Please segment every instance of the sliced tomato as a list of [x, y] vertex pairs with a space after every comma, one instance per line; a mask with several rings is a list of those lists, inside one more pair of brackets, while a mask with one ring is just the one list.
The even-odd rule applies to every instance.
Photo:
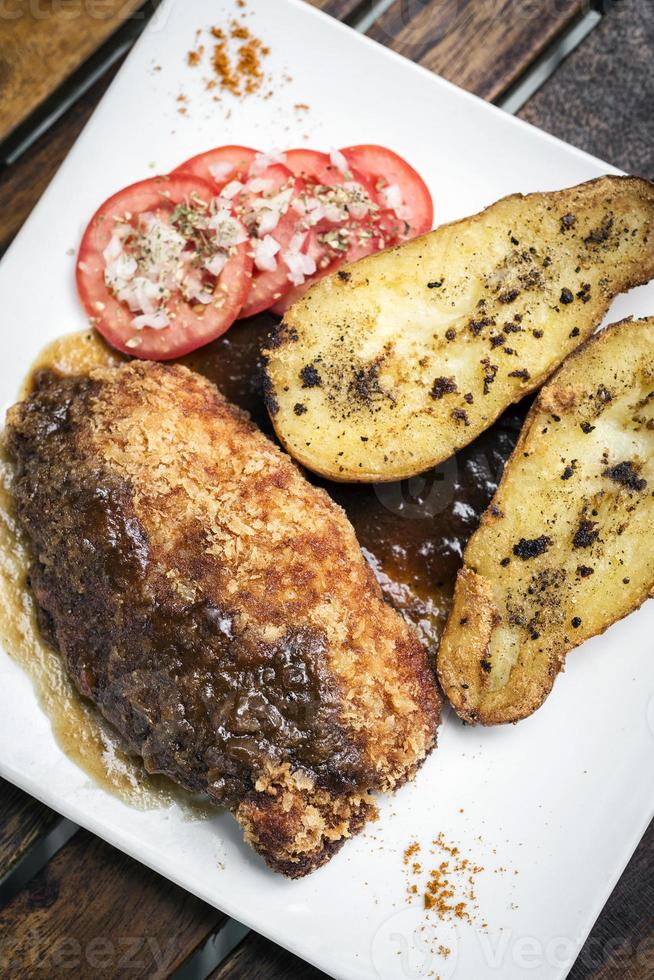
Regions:
[[298, 177], [302, 178], [308, 184], [319, 184], [329, 186], [337, 186], [349, 181], [360, 183], [371, 199], [376, 200], [374, 188], [374, 184], [365, 173], [354, 167], [349, 171], [342, 170], [333, 162], [331, 156], [325, 153], [305, 148], [297, 148], [286, 151], [282, 154], [284, 165]]
[[[264, 198], [292, 186], [293, 192], [291, 199], [299, 193], [304, 186], [303, 181], [298, 178], [284, 165], [275, 161], [277, 155], [271, 154], [269, 164], [266, 156], [251, 148], [236, 146], [217, 147], [183, 163], [173, 174], [190, 172], [213, 182], [217, 194], [230, 189], [229, 185], [236, 181], [245, 185], [229, 198], [235, 214], [242, 220], [251, 236], [253, 253], [256, 257], [258, 232], [255, 226], [256, 206]], [[240, 315], [243, 319], [263, 311], [290, 290], [291, 284], [288, 278], [288, 269], [280, 255], [288, 246], [296, 231], [298, 216], [288, 210], [269, 234], [281, 248], [275, 257], [276, 266], [275, 270], [260, 270], [254, 262], [251, 289]], [[261, 164], [253, 177], [250, 171], [258, 156]], [[253, 189], [250, 184], [256, 187], [266, 185], [264, 189]]]
[[[292, 200], [304, 189], [304, 182], [293, 175], [291, 171], [281, 164], [271, 164], [260, 168], [255, 177], [247, 173], [242, 176], [243, 188], [231, 198], [231, 205], [236, 215], [246, 227], [250, 236], [253, 259], [252, 285], [240, 315], [241, 319], [254, 315], [267, 309], [290, 290], [289, 270], [283, 260], [283, 256], [297, 230], [299, 218], [292, 206]], [[258, 260], [258, 252], [263, 239], [271, 239], [278, 247], [274, 260], [275, 268], [270, 270], [260, 268]], [[277, 195], [282, 195], [282, 199], [286, 202], [273, 227], [266, 229], [265, 218], [270, 215], [275, 221], [275, 211], [260, 207], [268, 200], [275, 200]], [[229, 188], [223, 186], [218, 193]]]
[[349, 244], [347, 250], [340, 255], [331, 252], [331, 261], [326, 261], [330, 254], [330, 249], [320, 247], [320, 239], [327, 229], [323, 225], [309, 232], [313, 239], [308, 252], [314, 255], [319, 270], [301, 285], [294, 287], [272, 307], [273, 312], [282, 315], [313, 283], [341, 266], [430, 230], [433, 222], [433, 204], [428, 188], [414, 169], [396, 153], [382, 146], [363, 145], [343, 149], [340, 153], [349, 166], [348, 170], [337, 166], [333, 159], [337, 154], [328, 155], [305, 149], [286, 151], [285, 165], [309, 181], [332, 185], [354, 180], [361, 184], [379, 209], [360, 219], [350, 219], [332, 229], [347, 229]]
[[[382, 207], [394, 209], [407, 226], [402, 236], [404, 240], [431, 230], [433, 223], [433, 202], [428, 188], [416, 170], [412, 167], [400, 156], [386, 147], [370, 144], [345, 147], [340, 152], [353, 168], [363, 173], [373, 185], [376, 195], [376, 199]], [[397, 207], [389, 202], [389, 198], [402, 198]]]
[[150, 213], [164, 223], [169, 223], [170, 216], [178, 205], [202, 202], [208, 205], [215, 196], [213, 185], [197, 176], [181, 173], [173, 176], [152, 178], [131, 185], [109, 198], [97, 211], [85, 231], [79, 251], [76, 275], [79, 296], [94, 325], [111, 345], [127, 354], [147, 359], [166, 360], [180, 356], [202, 346], [224, 333], [236, 319], [250, 289], [252, 264], [249, 240], [244, 241], [230, 249], [222, 272], [207, 285], [216, 299], [205, 305], [188, 301], [178, 289], [166, 303], [170, 324], [158, 329], [148, 326], [136, 329], [133, 322], [137, 314], [115, 296], [105, 282], [106, 261], [103, 254], [110, 242], [117, 223], [136, 225], [137, 218]]
[[297, 286], [293, 286], [282, 298], [278, 300], [270, 307], [270, 311], [277, 316], [283, 316], [290, 307], [299, 299], [304, 295], [311, 286], [326, 274], [325, 272], [315, 275], [307, 279], [304, 284]]
[[326, 251], [317, 239], [321, 229], [312, 229], [309, 233], [309, 242], [306, 250], [314, 259], [318, 268], [315, 274], [308, 277], [302, 285], [294, 286], [283, 296], [276, 300], [270, 309], [274, 314], [282, 316], [290, 306], [294, 303], [315, 283], [327, 275], [335, 272], [344, 265], [352, 263], [366, 256], [397, 244], [401, 239], [404, 225], [391, 210], [380, 210], [375, 215], [356, 223], [350, 223], [351, 243], [346, 252], [325, 263]]
[[270, 270], [259, 269], [256, 265], [256, 256], [257, 242], [251, 240], [251, 246], [255, 259], [250, 290], [239, 315], [240, 319], [254, 315], [270, 308], [272, 304], [281, 300], [290, 290], [292, 286], [289, 276], [289, 269], [283, 257], [297, 231], [297, 215], [290, 211], [281, 217], [271, 236], [279, 246], [279, 250], [274, 256], [275, 268]]
[[172, 171], [171, 176], [181, 173], [189, 173], [209, 181], [220, 188], [231, 180], [240, 179], [246, 173], [259, 151], [248, 147], [233, 145], [228, 145], [215, 148], [197, 155], [186, 161]]
[[[306, 196], [321, 199], [327, 198], [329, 188], [337, 188], [346, 185], [357, 184], [376, 212], [353, 217], [351, 204], [346, 205], [352, 212], [346, 217], [335, 221], [323, 215], [315, 225], [310, 221], [311, 212], [307, 211], [308, 221], [299, 227], [309, 228], [305, 252], [315, 260], [316, 272], [308, 277], [302, 285], [291, 287], [286, 297], [276, 301], [273, 312], [284, 310], [314, 283], [346, 262], [383, 247], [384, 243], [379, 243], [377, 233], [373, 241], [368, 241], [368, 229], [375, 223], [378, 207], [373, 185], [366, 176], [342, 161], [343, 167], [332, 155], [305, 148], [287, 150], [283, 155], [285, 165], [304, 181]], [[326, 242], [330, 235], [342, 235], [338, 244], [332, 247]], [[361, 247], [361, 241], [366, 238], [366, 248]], [[345, 248], [346, 241], [353, 243]]]
[[[363, 257], [401, 242], [405, 229], [405, 225], [392, 210], [378, 207], [361, 218], [352, 218], [340, 223], [332, 223], [324, 219], [309, 230], [306, 251], [315, 260], [316, 272], [310, 276], [300, 285], [292, 287], [284, 296], [275, 301], [271, 311], [280, 316], [315, 283], [328, 274], [332, 274], [344, 265], [354, 262]], [[325, 236], [330, 234], [343, 234], [343, 242], [348, 244], [344, 250], [337, 250], [324, 243]]]
[[247, 182], [252, 176], [249, 171], [258, 156], [263, 160], [255, 176], [273, 183], [272, 191], [278, 189], [289, 179], [290, 170], [279, 163], [273, 162], [276, 156], [270, 155], [271, 163], [266, 163], [266, 155], [252, 148], [232, 145], [211, 149], [188, 160], [175, 169], [171, 175], [190, 173], [209, 181], [215, 185], [215, 190], [219, 192], [232, 181]]

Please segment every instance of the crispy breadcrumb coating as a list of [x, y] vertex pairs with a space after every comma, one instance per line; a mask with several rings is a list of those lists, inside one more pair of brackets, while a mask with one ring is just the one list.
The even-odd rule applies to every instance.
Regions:
[[393, 789], [412, 776], [434, 744], [440, 703], [418, 636], [385, 601], [343, 512], [206, 380], [182, 367], [136, 362], [72, 377], [42, 371], [31, 396], [8, 412], [8, 438], [17, 463], [16, 488], [20, 517], [34, 547], [32, 582], [44, 630], [61, 651], [80, 693], [92, 699], [154, 773], [158, 771], [232, 809], [250, 842], [274, 869], [296, 878], [321, 865], [376, 812], [371, 791]]

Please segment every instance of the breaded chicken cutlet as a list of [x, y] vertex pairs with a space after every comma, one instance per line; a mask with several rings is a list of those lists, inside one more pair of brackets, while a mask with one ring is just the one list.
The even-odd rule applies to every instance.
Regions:
[[20, 519], [32, 543], [31, 579], [43, 631], [60, 650], [78, 690], [95, 703], [147, 767], [231, 809], [248, 841], [276, 871], [298, 878], [322, 864], [376, 812], [372, 791], [393, 789], [412, 776], [434, 744], [441, 706], [418, 636], [383, 599], [344, 513], [207, 381], [183, 367], [137, 362], [73, 377], [42, 371], [30, 396], [8, 412], [8, 443], [16, 462], [15, 491]]

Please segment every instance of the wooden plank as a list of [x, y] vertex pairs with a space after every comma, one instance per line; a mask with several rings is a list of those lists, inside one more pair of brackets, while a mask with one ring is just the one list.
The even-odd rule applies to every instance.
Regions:
[[256, 933], [250, 933], [246, 938], [222, 964], [209, 976], [207, 980], [270, 980], [327, 980], [327, 975]]
[[458, 85], [488, 100], [496, 99], [508, 89], [534, 60], [577, 15], [585, 6], [585, 0], [529, 0], [460, 0], [396, 0], [368, 32], [371, 37]]
[[577, 146], [627, 171], [654, 179], [654, 73], [651, 66], [654, 53], [654, 5], [651, 0], [623, 0], [617, 5], [611, 4], [599, 25], [568, 58], [519, 113], [520, 117]]
[[654, 866], [654, 822], [650, 827], [613, 892], [569, 975], [567, 980], [650, 980], [654, 975], [654, 876], [651, 871]]
[[138, 10], [144, 0], [67, 0], [59, 3], [34, 2], [30, 3], [6, 2], [0, 21], [0, 140], [4, 139], [50, 95], [130, 16], [144, 17]]
[[71, 147], [118, 69], [117, 64], [98, 82], [56, 123], [16, 163], [0, 172], [0, 200], [4, 203], [0, 209], [0, 255], [4, 252], [38, 200]]
[[363, 13], [372, 6], [372, 0], [305, 0], [310, 4], [323, 10], [338, 19], [344, 20], [352, 15], [353, 13], [361, 11]]
[[153, 978], [168, 977], [226, 920], [224, 915], [81, 829], [76, 835], [48, 864], [0, 913], [0, 974], [3, 978], [34, 976], [60, 976]]
[[0, 813], [0, 881], [6, 877], [31, 848], [55, 828], [62, 818], [54, 812], [9, 783], [0, 779], [0, 795], [2, 802]]

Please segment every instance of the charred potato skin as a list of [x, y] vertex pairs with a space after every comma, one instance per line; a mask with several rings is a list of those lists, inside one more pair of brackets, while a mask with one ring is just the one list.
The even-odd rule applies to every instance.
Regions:
[[440, 685], [458, 715], [467, 722], [488, 725], [515, 722], [532, 714], [546, 700], [570, 650], [612, 626], [654, 594], [654, 553], [642, 543], [654, 529], [654, 318], [616, 323], [591, 338], [568, 358], [532, 406], [496, 493], [469, 542], [457, 580], [452, 609], [440, 644], [437, 667]]
[[648, 281], [654, 274], [654, 186], [641, 178], [603, 177], [563, 191], [511, 196], [474, 215], [392, 249], [368, 257], [322, 280], [288, 311], [263, 354], [265, 400], [278, 437], [290, 454], [308, 468], [337, 482], [374, 482], [405, 478], [440, 463], [491, 425], [506, 407], [540, 386], [564, 358], [595, 331], [616, 294]]

